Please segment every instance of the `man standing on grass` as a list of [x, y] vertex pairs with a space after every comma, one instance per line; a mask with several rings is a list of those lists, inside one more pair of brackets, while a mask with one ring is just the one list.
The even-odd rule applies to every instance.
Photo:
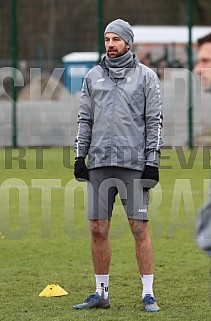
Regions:
[[[149, 312], [156, 312], [160, 310], [155, 300], [153, 289], [153, 261], [152, 244], [148, 229], [148, 215], [149, 189], [155, 186], [159, 180], [158, 166], [162, 141], [161, 135], [162, 123], [162, 104], [160, 87], [157, 75], [150, 69], [144, 65], [139, 63], [137, 57], [132, 53], [131, 48], [135, 36], [129, 23], [121, 19], [117, 19], [108, 24], [104, 33], [106, 55], [99, 64], [88, 72], [83, 84], [78, 122], [78, 132], [75, 144], [76, 157], [74, 173], [76, 180], [88, 180], [88, 218], [90, 222], [92, 256], [96, 281], [96, 293], [91, 295], [82, 303], [73, 306], [74, 309], [106, 308], [110, 307], [108, 288], [109, 288], [109, 270], [111, 255], [109, 241], [109, 230], [115, 198], [118, 192], [127, 215], [129, 224], [135, 240], [136, 257], [143, 286], [142, 297], [144, 309]], [[85, 158], [88, 154], [88, 166], [86, 167]]]
[[[204, 88], [206, 92], [211, 92], [211, 32], [198, 40], [198, 44], [197, 61], [194, 70], [196, 74], [200, 76]], [[200, 248], [205, 251], [209, 255], [211, 256], [211, 199], [207, 203], [202, 206], [199, 212], [197, 223], [197, 243]], [[209, 193], [210, 197], [211, 197], [211, 193]]]

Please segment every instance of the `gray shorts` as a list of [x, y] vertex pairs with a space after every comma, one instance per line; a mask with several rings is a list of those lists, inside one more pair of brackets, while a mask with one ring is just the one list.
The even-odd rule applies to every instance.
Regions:
[[110, 220], [112, 216], [113, 207], [116, 195], [119, 193], [121, 201], [128, 218], [147, 221], [148, 215], [149, 191], [143, 189], [141, 182], [142, 171], [141, 171], [117, 167], [102, 167], [89, 170], [88, 195], [88, 220], [106, 219]]

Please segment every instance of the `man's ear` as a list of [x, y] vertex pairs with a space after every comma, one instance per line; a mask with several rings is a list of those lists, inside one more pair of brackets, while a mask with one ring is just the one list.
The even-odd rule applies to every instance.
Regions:
[[126, 47], [128, 51], [130, 48], [130, 46], [128, 45]]

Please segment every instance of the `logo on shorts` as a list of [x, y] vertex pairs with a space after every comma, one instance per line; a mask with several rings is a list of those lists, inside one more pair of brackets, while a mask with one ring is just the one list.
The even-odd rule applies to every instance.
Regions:
[[138, 213], [146, 213], [147, 211], [147, 209], [140, 209], [139, 208]]

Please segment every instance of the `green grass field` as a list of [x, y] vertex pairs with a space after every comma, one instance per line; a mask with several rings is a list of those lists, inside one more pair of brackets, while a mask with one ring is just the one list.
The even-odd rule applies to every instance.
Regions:
[[[160, 184], [152, 191], [150, 209], [150, 228], [153, 241], [155, 265], [155, 278], [154, 289], [158, 302], [162, 309], [159, 313], [151, 314], [144, 312], [141, 305], [141, 285], [135, 257], [134, 244], [120, 200], [115, 205], [110, 235], [112, 251], [112, 260], [110, 272], [110, 287], [111, 309], [105, 310], [74, 311], [71, 306], [82, 301], [95, 290], [95, 283], [90, 252], [90, 239], [84, 204], [86, 184], [73, 181], [73, 166], [74, 155], [72, 150], [52, 148], [43, 150], [31, 148], [24, 150], [0, 149], [1, 184], [0, 200], [0, 320], [5, 321], [86, 321], [152, 320], [163, 321], [209, 321], [211, 296], [210, 291], [210, 259], [195, 246], [195, 226], [198, 209], [206, 197], [210, 174], [209, 164], [210, 156], [200, 151], [195, 152], [163, 150], [162, 154], [160, 174]], [[58, 284], [70, 294], [62, 297], [39, 297], [39, 293], [49, 284]]]

